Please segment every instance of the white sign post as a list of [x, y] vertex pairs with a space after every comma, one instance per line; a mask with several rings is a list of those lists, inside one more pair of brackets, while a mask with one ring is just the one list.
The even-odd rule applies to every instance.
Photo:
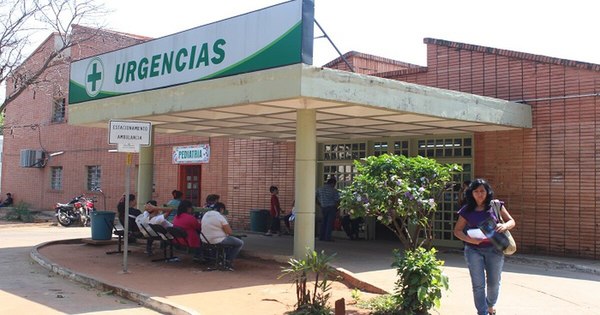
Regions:
[[109, 144], [117, 144], [117, 152], [127, 152], [126, 163], [124, 213], [124, 236], [123, 269], [123, 273], [127, 273], [128, 257], [128, 242], [129, 220], [130, 171], [132, 163], [132, 153], [139, 152], [140, 146], [149, 146], [151, 143], [151, 134], [152, 126], [150, 122], [138, 121], [133, 121], [111, 120], [109, 123]]

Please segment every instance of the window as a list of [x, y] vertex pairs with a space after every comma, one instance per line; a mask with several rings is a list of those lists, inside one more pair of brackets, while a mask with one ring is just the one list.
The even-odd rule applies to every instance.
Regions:
[[409, 141], [407, 140], [400, 140], [394, 142], [394, 154], [399, 155], [409, 156]]
[[53, 108], [52, 121], [53, 123], [57, 123], [64, 122], [65, 120], [65, 109], [66, 99], [64, 98], [58, 98], [53, 100]]
[[472, 154], [472, 142], [470, 137], [468, 138], [444, 138], [421, 140], [418, 141], [418, 155], [433, 158], [463, 158], [461, 157], [471, 158]]
[[373, 155], [376, 156], [380, 156], [380, 155], [388, 153], [388, 143], [386, 142], [374, 142], [373, 145]]
[[324, 160], [355, 160], [360, 159], [366, 157], [366, 143], [345, 143], [341, 144], [327, 144], [323, 145]]
[[330, 178], [336, 178], [337, 182], [337, 188], [343, 188], [351, 184], [354, 176], [356, 172], [354, 165], [350, 164], [342, 164], [338, 165], [325, 165], [323, 168], [323, 173], [322, 182], [317, 184], [319, 185], [323, 184]]
[[101, 166], [95, 165], [97, 166], [87, 166], [87, 191], [91, 191], [95, 189], [101, 188]]
[[57, 167], [52, 167], [51, 170], [51, 189], [54, 190], [62, 190], [62, 180], [63, 168], [64, 167], [61, 166]]

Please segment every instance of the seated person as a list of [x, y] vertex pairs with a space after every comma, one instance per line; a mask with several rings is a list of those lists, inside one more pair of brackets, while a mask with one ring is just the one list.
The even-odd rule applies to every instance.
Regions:
[[[148, 234], [148, 236], [155, 236], [146, 231], [150, 231], [150, 228], [148, 226], [150, 219], [151, 213], [147, 210], [146, 209], [143, 213], [136, 217], [135, 221], [137, 225], [139, 230], [146, 236], [146, 234]], [[149, 256], [153, 255], [152, 248], [153, 240], [149, 238], [147, 241], [146, 250], [146, 254]], [[152, 200], [151, 200], [147, 202], [147, 204], [156, 205], [156, 201]]]
[[167, 202], [167, 204], [163, 207], [158, 207], [156, 203], [152, 204], [147, 203], [144, 207], [144, 209], [150, 212], [162, 212], [164, 216], [169, 222], [173, 222], [174, 216], [175, 218], [177, 208], [181, 200], [180, 200], [182, 196], [182, 192], [177, 190], [172, 190], [172, 194], [174, 198]]
[[343, 229], [347, 235], [351, 240], [358, 240], [359, 238], [359, 232], [360, 224], [364, 223], [364, 219], [361, 217], [353, 218], [347, 213], [342, 216], [341, 221], [341, 222]]
[[203, 234], [206, 238], [206, 241], [211, 244], [220, 244], [233, 246], [226, 249], [226, 266], [224, 266], [227, 270], [234, 271], [232, 263], [238, 255], [244, 244], [242, 240], [236, 237], [232, 236], [233, 232], [228, 222], [222, 214], [225, 209], [223, 204], [218, 202], [214, 204], [214, 210], [211, 210], [205, 213], [202, 218], [202, 230]]
[[176, 243], [179, 243], [181, 245], [187, 245], [191, 248], [195, 248], [194, 256], [194, 260], [203, 260], [200, 249], [201, 245], [201, 242], [199, 237], [199, 233], [201, 229], [201, 225], [199, 221], [193, 215], [193, 207], [192, 203], [188, 200], [184, 200], [179, 203], [179, 205], [177, 209], [177, 213], [174, 218], [173, 222], [173, 226], [183, 229], [187, 234], [187, 244], [182, 240], [176, 239]]
[[207, 208], [214, 210], [217, 203], [219, 202], [220, 196], [216, 194], [209, 194], [206, 198], [206, 202], [204, 207]]
[[6, 194], [6, 199], [0, 203], [0, 207], [9, 207], [13, 205], [13, 200], [11, 192]]
[[177, 190], [173, 190], [172, 193], [173, 199], [169, 200], [166, 205], [166, 208], [172, 209], [167, 212], [165, 210], [165, 216], [169, 222], [173, 222], [174, 218], [176, 214], [176, 210], [178, 207], [182, 199], [183, 194], [181, 191]]
[[295, 220], [296, 211], [295, 204], [295, 200], [292, 205], [292, 208], [289, 214], [285, 215], [283, 218], [285, 228], [284, 233], [287, 233], [288, 235], [293, 234], [291, 227], [291, 223]]
[[[134, 236], [135, 234], [139, 235], [140, 231], [136, 223], [136, 218], [141, 214], [141, 211], [133, 207], [136, 205], [136, 198], [134, 194], [129, 194], [129, 212], [128, 229], [130, 236]], [[125, 209], [125, 195], [123, 195], [117, 206], [118, 214], [118, 218], [121, 224], [125, 227], [125, 215], [124, 217]], [[133, 241], [135, 241], [135, 237], [133, 237]]]

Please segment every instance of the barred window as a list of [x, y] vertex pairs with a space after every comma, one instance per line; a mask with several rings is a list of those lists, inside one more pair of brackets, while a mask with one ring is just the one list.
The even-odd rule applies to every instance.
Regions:
[[421, 140], [418, 141], [418, 155], [432, 158], [455, 157], [459, 158], [464, 157], [470, 158], [472, 155], [472, 141], [470, 137], [468, 138], [444, 138]]
[[407, 140], [403, 140], [399, 141], [395, 141], [394, 144], [394, 154], [399, 155], [409, 156], [409, 141]]
[[327, 144], [323, 145], [324, 160], [355, 160], [367, 157], [366, 156], [366, 143], [344, 143], [340, 144]]
[[337, 182], [337, 188], [343, 188], [351, 184], [354, 176], [356, 172], [355, 166], [351, 164], [340, 164], [336, 165], [325, 165], [323, 168], [323, 174], [322, 183], [324, 183], [330, 178], [336, 178]]
[[52, 167], [51, 170], [51, 189], [54, 190], [62, 190], [62, 183], [63, 169], [62, 165], [57, 167]]
[[56, 123], [63, 122], [64, 122], [65, 118], [65, 114], [66, 100], [65, 98], [58, 98], [53, 100], [53, 107], [52, 122]]
[[90, 191], [101, 188], [101, 166], [97, 165], [93, 166], [87, 166], [87, 190]]
[[373, 145], [373, 155], [376, 156], [377, 156], [388, 153], [388, 143], [386, 142], [374, 142]]

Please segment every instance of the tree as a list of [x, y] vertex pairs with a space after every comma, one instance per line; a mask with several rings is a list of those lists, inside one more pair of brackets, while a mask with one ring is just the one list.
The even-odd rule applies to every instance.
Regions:
[[407, 250], [413, 250], [424, 245], [430, 246], [433, 236], [433, 216], [436, 210], [436, 201], [451, 180], [453, 172], [460, 171], [461, 167], [455, 164], [443, 165], [432, 159], [418, 156], [410, 158], [403, 156], [385, 154], [380, 156], [371, 156], [359, 161], [354, 162], [357, 172], [351, 185], [342, 190], [341, 197], [341, 207], [349, 210], [353, 217], [372, 216], [394, 232]]
[[[15, 99], [28, 87], [35, 86], [45, 81], [43, 75], [49, 69], [57, 65], [69, 61], [71, 47], [92, 39], [97, 34], [93, 32], [84, 37], [71, 37], [72, 27], [83, 22], [90, 24], [106, 13], [102, 5], [91, 0], [0, 0], [0, 83], [5, 83], [10, 79], [10, 85], [5, 98], [0, 106], [1, 113], [9, 103]], [[20, 67], [28, 54], [27, 49], [31, 43], [30, 38], [41, 31], [51, 30], [57, 38], [52, 52], [33, 51], [33, 54], [39, 53], [43, 57], [41, 61], [24, 67]], [[98, 23], [95, 27], [99, 32], [101, 27]]]

